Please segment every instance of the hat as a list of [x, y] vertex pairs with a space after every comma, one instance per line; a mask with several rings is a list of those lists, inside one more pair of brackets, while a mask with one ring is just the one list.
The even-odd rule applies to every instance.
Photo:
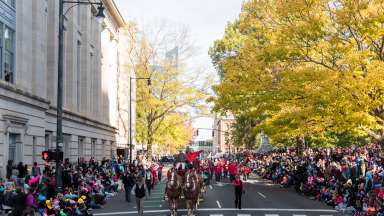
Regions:
[[43, 195], [39, 195], [38, 198], [39, 203], [40, 202], [44, 202], [46, 199], [47, 198]]
[[350, 179], [348, 179], [346, 183], [348, 185], [352, 185], [352, 180]]
[[46, 200], [46, 205], [48, 209], [52, 209], [52, 202], [50, 200]]
[[79, 204], [84, 204], [84, 200], [81, 198], [79, 198], [78, 201]]
[[81, 196], [82, 201], [83, 200], [86, 200], [86, 196], [82, 195], [84, 196]]

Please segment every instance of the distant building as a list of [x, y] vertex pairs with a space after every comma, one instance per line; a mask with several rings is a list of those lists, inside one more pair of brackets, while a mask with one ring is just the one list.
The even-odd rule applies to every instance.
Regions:
[[210, 152], [214, 152], [213, 144], [213, 140], [199, 140], [201, 141], [196, 141], [191, 144], [190, 147], [191, 148], [195, 151], [199, 151], [202, 150], [207, 153]]
[[216, 116], [214, 120], [213, 131], [213, 152], [216, 153], [227, 153], [234, 152], [234, 146], [231, 140], [231, 131], [230, 133], [233, 124], [235, 120], [233, 115], [229, 114], [225, 116]]

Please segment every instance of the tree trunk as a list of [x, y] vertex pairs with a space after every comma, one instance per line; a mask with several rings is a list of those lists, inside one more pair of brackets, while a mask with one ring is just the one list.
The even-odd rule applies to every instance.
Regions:
[[153, 136], [153, 122], [151, 116], [152, 116], [151, 113], [150, 113], [147, 119], [148, 123], [148, 125], [147, 132], [148, 130], [147, 137], [147, 160], [148, 162], [152, 162], [152, 152]]
[[305, 149], [304, 142], [304, 136], [297, 136], [296, 139], [296, 145], [298, 150], [298, 154], [302, 156]]

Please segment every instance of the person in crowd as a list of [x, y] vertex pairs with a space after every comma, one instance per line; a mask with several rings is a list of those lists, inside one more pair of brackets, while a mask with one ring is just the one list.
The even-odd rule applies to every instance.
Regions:
[[131, 193], [132, 189], [135, 184], [135, 181], [133, 173], [129, 172], [126, 172], [123, 178], [123, 182], [125, 193], [125, 198], [126, 202], [131, 202]]
[[11, 198], [13, 205], [12, 216], [20, 216], [25, 214], [26, 206], [26, 201], [27, 195], [23, 192], [22, 188], [18, 186], [15, 191]]
[[146, 190], [144, 180], [145, 179], [141, 176], [139, 176], [133, 190], [135, 194], [136, 200], [136, 205], [138, 213], [139, 216], [143, 216], [144, 214], [144, 199], [146, 195]]
[[235, 201], [235, 208], [241, 209], [241, 205], [242, 201], [241, 202], [242, 196], [242, 195], [244, 192], [244, 185], [239, 175], [236, 175], [234, 180], [232, 184], [234, 185]]
[[163, 166], [160, 162], [158, 169], [158, 181], [161, 182], [162, 178]]
[[37, 163], [38, 162], [34, 162], [33, 166], [32, 167], [31, 175], [33, 176], [37, 176], [41, 175], [41, 170]]
[[145, 182], [148, 193], [148, 196], [151, 196], [151, 191], [153, 187], [153, 177], [152, 173], [150, 169], [147, 169], [145, 173]]
[[8, 160], [6, 168], [6, 179], [9, 180], [11, 179], [12, 173], [12, 172], [14, 168], [13, 160]]

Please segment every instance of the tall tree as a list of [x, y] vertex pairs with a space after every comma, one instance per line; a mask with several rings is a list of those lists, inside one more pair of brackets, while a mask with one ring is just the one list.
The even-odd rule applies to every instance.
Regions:
[[[384, 24], [383, 1], [375, 0], [251, 0], [244, 3], [242, 11], [237, 21], [238, 31], [243, 37], [236, 55], [217, 60], [215, 56], [224, 51], [215, 46], [211, 52], [214, 62], [223, 72], [224, 76], [221, 83], [215, 89], [217, 95], [215, 102], [217, 110], [229, 110], [238, 115], [248, 115], [263, 121], [254, 129], [263, 130], [275, 140], [296, 139], [308, 136], [317, 136], [330, 132], [338, 134], [349, 133], [357, 136], [368, 135], [377, 142], [384, 142], [384, 75], [383, 71], [384, 41], [384, 33], [381, 28]], [[227, 33], [216, 45], [229, 40], [230, 34]], [[227, 49], [228, 54], [232, 51]]]
[[192, 49], [193, 46], [189, 43], [188, 32], [184, 29], [173, 31], [169, 30], [166, 24], [145, 29], [146, 30], [136, 28], [131, 34], [131, 40], [134, 41], [130, 55], [130, 59], [134, 69], [137, 78], [151, 78], [151, 85], [144, 81], [136, 80], [136, 108], [137, 114], [136, 118], [137, 142], [146, 144], [147, 148], [147, 158], [151, 160], [153, 145], [170, 148], [173, 151], [178, 148], [189, 143], [192, 137], [192, 130], [190, 126], [191, 117], [190, 112], [198, 113], [204, 111], [205, 106], [204, 102], [206, 98], [205, 89], [206, 83], [199, 82], [198, 74], [195, 76], [186, 69], [185, 62], [193, 56]]

